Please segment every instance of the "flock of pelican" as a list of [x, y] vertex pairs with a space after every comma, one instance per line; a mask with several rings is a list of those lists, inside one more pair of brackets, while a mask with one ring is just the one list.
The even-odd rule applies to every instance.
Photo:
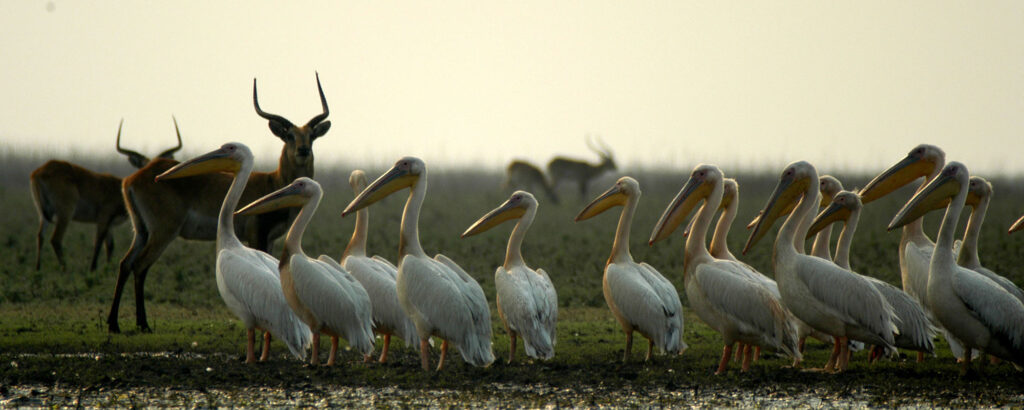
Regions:
[[[941, 148], [922, 144], [858, 192], [846, 191], [835, 177], [821, 176], [812, 164], [800, 160], [785, 167], [772, 195], [754, 223], [743, 254], [758, 244], [776, 221], [784, 218], [773, 245], [773, 280], [740, 260], [727, 248], [726, 235], [738, 213], [739, 185], [715, 165], [697, 165], [651, 232], [649, 246], [667, 237], [689, 219], [682, 256], [683, 286], [689, 305], [697, 317], [722, 336], [724, 348], [716, 374], [725, 372], [734, 350], [745, 372], [763, 348], [792, 357], [794, 367], [801, 365], [804, 339], [810, 336], [834, 345], [824, 371], [844, 371], [848, 366], [851, 350], [870, 345], [871, 360], [900, 349], [916, 350], [919, 362], [935, 351], [934, 334], [942, 333], [966, 372], [975, 353], [1024, 366], [1024, 293], [1009, 280], [980, 265], [976, 243], [993, 188], [985, 179], [971, 177], [963, 163], [946, 162]], [[441, 371], [451, 344], [471, 366], [487, 367], [496, 359], [492, 350], [491, 312], [481, 286], [454, 261], [441, 254], [429, 257], [419, 242], [419, 219], [427, 188], [427, 165], [419, 158], [405, 157], [369, 185], [363, 171], [353, 171], [349, 181], [357, 194], [341, 215], [356, 213], [356, 227], [339, 263], [325, 255], [315, 259], [303, 253], [302, 238], [324, 193], [317, 181], [303, 177], [235, 212], [253, 165], [253, 153], [242, 143], [228, 143], [216, 150], [172, 167], [156, 179], [183, 178], [204, 173], [227, 172], [235, 175], [218, 215], [216, 279], [223, 301], [247, 328], [247, 362], [254, 362], [256, 330], [265, 331], [261, 361], [267, 358], [270, 335], [276, 336], [301, 360], [312, 347], [311, 364], [317, 364], [321, 332], [332, 337], [328, 366], [335, 363], [339, 337], [370, 361], [376, 333], [384, 337], [379, 362], [386, 362], [391, 334], [419, 347], [423, 369], [430, 369], [431, 337], [442, 340], [437, 368]], [[622, 209], [602, 281], [605, 301], [626, 336], [623, 362], [629, 360], [634, 330], [648, 339], [647, 360], [656, 346], [666, 354], [685, 352], [683, 308], [675, 286], [651, 265], [633, 260], [628, 240], [641, 191], [636, 179], [623, 177], [579, 212], [575, 221], [586, 220], [619, 205]], [[538, 211], [538, 200], [529, 192], [517, 191], [466, 229], [463, 238], [478, 234], [508, 221], [515, 221], [502, 264], [495, 271], [497, 313], [510, 339], [509, 363], [514, 360], [518, 337], [530, 358], [548, 360], [556, 353], [557, 293], [546, 271], [526, 265], [520, 248]], [[862, 207], [923, 176], [924, 182], [888, 225], [890, 230], [902, 227], [899, 255], [902, 289], [850, 268], [850, 248]], [[287, 234], [281, 260], [246, 246], [234, 234], [233, 216], [269, 212], [286, 207], [301, 208]], [[402, 216], [397, 266], [379, 256], [367, 257], [368, 206], [407, 187], [410, 191]], [[945, 214], [935, 242], [924, 233], [923, 215], [944, 208]], [[954, 240], [959, 215], [968, 204], [972, 210], [963, 241]], [[834, 257], [829, 247], [832, 224], [843, 223]], [[803, 242], [816, 234], [813, 248], [808, 254]], [[1009, 231], [1024, 230], [1024, 216]], [[706, 238], [718, 211], [710, 246]]]

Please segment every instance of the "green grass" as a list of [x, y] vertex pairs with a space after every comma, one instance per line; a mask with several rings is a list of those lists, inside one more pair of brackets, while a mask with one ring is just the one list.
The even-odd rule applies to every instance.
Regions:
[[[495, 312], [493, 270], [502, 260], [510, 225], [464, 240], [458, 235], [480, 216], [505, 200], [506, 194], [498, 191], [501, 175], [463, 171], [433, 171], [421, 223], [421, 242], [428, 253], [442, 252], [456, 261], [478, 280], [491, 303], [495, 353], [499, 360], [489, 369], [474, 369], [455, 357], [443, 373], [420, 372], [417, 352], [394, 343], [390, 364], [365, 366], [350, 352], [336, 369], [310, 368], [287, 356], [283, 346], [275, 341], [272, 362], [248, 367], [240, 362], [244, 353], [244, 329], [223, 305], [214, 283], [214, 244], [176, 240], [149, 273], [145, 296], [153, 333], [137, 333], [134, 324], [134, 296], [131, 284], [125, 288], [120, 320], [124, 334], [108, 335], [105, 324], [119, 259], [130, 240], [130, 222], [115, 229], [116, 258], [89, 273], [87, 260], [93, 233], [92, 225], [73, 224], [64, 242], [70, 268], [61, 272], [49, 247], [44, 247], [42, 272], [34, 271], [36, 217], [25, 181], [8, 176], [29, 174], [6, 168], [0, 188], [4, 209], [0, 218], [0, 356], [0, 383], [128, 387], [167, 385], [183, 388], [330, 385], [389, 386], [475, 390], [490, 382], [576, 387], [583, 386], [638, 390], [656, 388], [722, 392], [738, 389], [760, 391], [820, 391], [841, 399], [844, 394], [867, 394], [874, 404], [951, 403], [968, 396], [995, 405], [1022, 400], [1014, 388], [1023, 376], [1006, 364], [988, 368], [982, 378], [962, 379], [944, 343], [937, 358], [920, 365], [904, 359], [868, 365], [860, 352], [846, 374], [832, 375], [787, 368], [789, 360], [768, 355], [747, 374], [739, 374], [735, 362], [727, 376], [712, 376], [722, 349], [721, 338], [687, 311], [685, 339], [691, 349], [679, 357], [656, 356], [654, 362], [642, 363], [645, 341], [638, 336], [631, 364], [620, 364], [625, 338], [606, 307], [601, 290], [601, 273], [612, 242], [618, 210], [575, 224], [573, 218], [586, 202], [567, 189], [561, 205], [551, 205], [542, 195], [540, 212], [523, 248], [528, 264], [548, 270], [558, 292], [560, 311], [556, 357], [550, 362], [528, 363], [520, 353], [515, 364], [505, 365], [509, 343]], [[644, 192], [633, 227], [631, 242], [634, 258], [654, 265], [682, 291], [682, 238], [677, 235], [652, 247], [645, 246], [651, 228], [687, 177], [689, 165], [677, 171], [629, 173], [638, 179]], [[1024, 209], [1022, 182], [994, 179], [996, 192], [979, 247], [984, 264], [1020, 284], [1024, 262], [1024, 235], [1006, 236], [1006, 228]], [[870, 205], [863, 214], [852, 254], [854, 269], [899, 285], [896, 248], [900, 235], [883, 228], [911, 192], [909, 188]], [[327, 195], [303, 242], [307, 254], [338, 256], [348, 240], [355, 218], [340, 218], [340, 211], [354, 196], [347, 184], [347, 173], [321, 168], [318, 175]], [[399, 217], [406, 196], [396, 195], [371, 208], [369, 251], [396, 259]], [[741, 213], [729, 239], [737, 255], [749, 233], [742, 226], [754, 216], [776, 184], [773, 173], [737, 176], [741, 186]], [[741, 258], [771, 277], [769, 237]], [[821, 367], [829, 353], [824, 346], [810, 341], [804, 367]], [[870, 176], [839, 176], [848, 187], [863, 186]], [[593, 196], [611, 185], [613, 176], [592, 185]], [[937, 216], [931, 215], [925, 225], [929, 232], [937, 231]], [[124, 355], [120, 353], [168, 352], [172, 355]]]

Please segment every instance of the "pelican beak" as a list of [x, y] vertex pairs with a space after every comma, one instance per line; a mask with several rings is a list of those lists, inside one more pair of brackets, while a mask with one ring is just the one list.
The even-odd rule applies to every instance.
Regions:
[[294, 182], [278, 190], [266, 195], [235, 212], [235, 215], [253, 215], [265, 213], [288, 207], [301, 207], [308, 202], [308, 197], [302, 194], [301, 188]]
[[[695, 218], [691, 218], [688, 223], [686, 227], [682, 233], [683, 238], [688, 238], [696, 219]], [[653, 244], [649, 242], [649, 245]]]
[[926, 177], [935, 167], [935, 163], [929, 160], [908, 155], [902, 160], [877, 176], [864, 187], [860, 192], [862, 203], [866, 204], [882, 197], [892, 192], [921, 177]]
[[899, 212], [888, 225], [887, 230], [893, 230], [916, 220], [931, 211], [942, 207], [950, 202], [951, 198], [958, 194], [962, 188], [960, 184], [953, 176], [942, 173], [934, 179], [920, 191], [913, 196], [908, 203], [903, 206]]
[[583, 209], [573, 220], [577, 222], [591, 218], [615, 206], [620, 206], [626, 204], [627, 196], [620, 186], [616, 184], [594, 200]]
[[760, 220], [764, 210], [760, 210], [757, 216], [754, 218], [746, 225], [746, 229], [749, 230], [755, 227]]
[[714, 187], [710, 184], [704, 183], [704, 179], [695, 179], [691, 177], [686, 183], [663, 213], [651, 234], [649, 241], [649, 245], [668, 237], [687, 217], [701, 200], [705, 199], [710, 191]]
[[1024, 216], [1020, 218], [1009, 228], [1008, 233], [1012, 234], [1013, 233], [1022, 229], [1024, 229]]
[[184, 162], [180, 163], [155, 177], [156, 182], [167, 179], [174, 179], [203, 174], [219, 172], [237, 172], [240, 168], [241, 164], [238, 160], [231, 158], [230, 153], [222, 148], [221, 148]]
[[783, 177], [779, 182], [775, 190], [769, 200], [767, 205], [761, 213], [745, 246], [742, 253], [746, 254], [752, 246], [758, 242], [767, 232], [776, 220], [791, 213], [806, 188], [808, 182], [806, 178], [797, 179], [792, 177]]
[[822, 207], [826, 207], [832, 205], [833, 195], [827, 193], [823, 191], [821, 192], [820, 193], [821, 199], [819, 203], [819, 208]]
[[826, 227], [833, 223], [840, 220], [847, 221], [852, 213], [850, 209], [834, 202], [830, 202], [828, 207], [815, 218], [805, 238], [810, 238]]
[[392, 168], [376, 180], [360, 193], [342, 212], [342, 217], [357, 211], [377, 202], [395, 192], [404, 188], [410, 187], [418, 181], [419, 175], [410, 174], [408, 170], [399, 169], [397, 166]]
[[506, 221], [520, 218], [525, 214], [526, 210], [522, 202], [514, 204], [507, 200], [505, 203], [489, 212], [478, 220], [465, 231], [461, 236], [463, 238], [484, 232]]

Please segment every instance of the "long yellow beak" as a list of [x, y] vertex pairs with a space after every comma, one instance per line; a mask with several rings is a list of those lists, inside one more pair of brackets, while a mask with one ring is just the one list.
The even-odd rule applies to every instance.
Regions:
[[935, 163], [931, 161], [914, 157], [909, 155], [902, 160], [877, 176], [864, 187], [860, 192], [862, 203], [866, 204], [882, 197], [896, 190], [921, 177], [926, 177], [935, 168]]
[[235, 212], [236, 215], [253, 215], [265, 213], [288, 207], [302, 207], [309, 201], [309, 197], [302, 194], [301, 188], [294, 182], [284, 187], [266, 195]]
[[951, 198], [957, 195], [962, 188], [960, 183], [953, 176], [948, 175], [944, 172], [939, 175], [920, 191], [912, 197], [908, 203], [903, 206], [887, 227], [888, 230], [893, 230], [916, 220], [933, 210], [942, 208], [944, 205], [949, 203]]
[[155, 177], [156, 182], [167, 179], [174, 179], [203, 174], [219, 172], [237, 172], [241, 166], [240, 162], [230, 157], [230, 153], [221, 148], [184, 162], [180, 163]]
[[848, 220], [852, 213], [849, 208], [834, 202], [830, 202], [829, 206], [818, 215], [814, 220], [805, 238], [810, 238], [826, 227], [834, 222], [842, 220]]
[[409, 171], [393, 167], [360, 193], [342, 212], [343, 217], [375, 203], [397, 191], [414, 185], [419, 178], [419, 175], [411, 175]]
[[577, 222], [591, 218], [615, 206], [623, 206], [626, 202], [627, 196], [620, 186], [617, 184], [598, 197], [585, 207], [573, 220]]
[[1008, 233], [1012, 234], [1013, 233], [1022, 229], [1024, 229], [1024, 216], [1022, 216], [1008, 229]]
[[806, 178], [798, 179], [783, 177], [779, 182], [776, 188], [763, 211], [762, 211], [744, 248], [742, 253], [746, 254], [752, 246], [758, 242], [767, 232], [777, 219], [792, 212], [806, 187], [807, 182]]
[[486, 214], [469, 227], [461, 236], [463, 238], [484, 232], [506, 221], [517, 219], [521, 217], [525, 214], [526, 210], [522, 202], [514, 204], [509, 201], [506, 202]]
[[668, 237], [687, 217], [701, 200], [705, 199], [713, 186], [704, 182], [703, 180], [697, 180], [691, 177], [686, 183], [663, 213], [661, 217], [653, 230], [649, 241], [649, 245]]

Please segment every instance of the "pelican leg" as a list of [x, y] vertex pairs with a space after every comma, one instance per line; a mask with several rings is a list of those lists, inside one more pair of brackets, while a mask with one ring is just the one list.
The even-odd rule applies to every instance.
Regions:
[[965, 349], [965, 354], [963, 359], [961, 362], [961, 368], [960, 375], [965, 376], [969, 373], [970, 369], [971, 356], [972, 356], [970, 349]]
[[749, 344], [744, 344], [743, 351], [743, 359], [742, 363], [741, 372], [747, 372], [750, 368], [751, 361], [753, 357], [753, 347]]
[[510, 341], [510, 349], [509, 353], [508, 364], [512, 364], [513, 360], [517, 346], [517, 336], [515, 332], [509, 331]]
[[420, 347], [421, 363], [423, 370], [429, 370], [429, 353], [430, 347], [428, 339], [424, 338], [425, 339], [421, 339]]
[[626, 344], [623, 359], [623, 363], [627, 363], [631, 352], [632, 342], [632, 331], [628, 331], [627, 333], [626, 331]]
[[924, 358], [925, 358], [924, 352], [917, 352], [917, 363], [921, 363], [924, 362]]
[[761, 354], [762, 348], [761, 346], [756, 346], [755, 348], [753, 360], [755, 362], [759, 360]]
[[254, 351], [255, 351], [255, 329], [248, 329], [247, 334], [246, 363], [255, 363], [256, 359]]
[[803, 354], [805, 345], [806, 339], [806, 337], [800, 337], [798, 341], [798, 351]]
[[838, 372], [846, 371], [849, 360], [850, 355], [849, 344], [849, 339], [843, 336], [841, 346], [841, 351], [838, 360]]
[[743, 361], [743, 356], [744, 348], [746, 344], [742, 342], [738, 342], [737, 344], [737, 348], [735, 352], [735, 356], [733, 360], [739, 362]]
[[645, 362], [650, 360], [651, 359], [654, 345], [653, 339], [648, 339], [649, 343], [647, 351], [645, 358]]
[[381, 355], [379, 359], [379, 363], [386, 363], [387, 357], [390, 341], [390, 334], [385, 334], [383, 340], [383, 344], [382, 351]]
[[269, 352], [271, 340], [271, 335], [269, 331], [264, 331], [263, 338], [263, 344], [261, 356], [259, 361], [267, 361], [269, 358]]
[[841, 348], [840, 345], [840, 341], [838, 337], [833, 337], [833, 350], [828, 360], [823, 369], [826, 372], [830, 372], [834, 370]]
[[725, 372], [728, 363], [732, 356], [732, 344], [726, 344], [723, 349], [723, 353], [717, 370], [714, 375], [719, 375]]
[[318, 331], [314, 330], [312, 333], [312, 349], [310, 363], [312, 365], [318, 365], [319, 361], [318, 359], [319, 353], [320, 335]]
[[332, 366], [335, 364], [338, 347], [338, 336], [331, 336], [331, 347], [328, 361], [326, 366]]
[[449, 344], [448, 340], [443, 340], [441, 348], [441, 352], [437, 368], [436, 371], [441, 371], [443, 367], [445, 361], [446, 355], [449, 345]]

